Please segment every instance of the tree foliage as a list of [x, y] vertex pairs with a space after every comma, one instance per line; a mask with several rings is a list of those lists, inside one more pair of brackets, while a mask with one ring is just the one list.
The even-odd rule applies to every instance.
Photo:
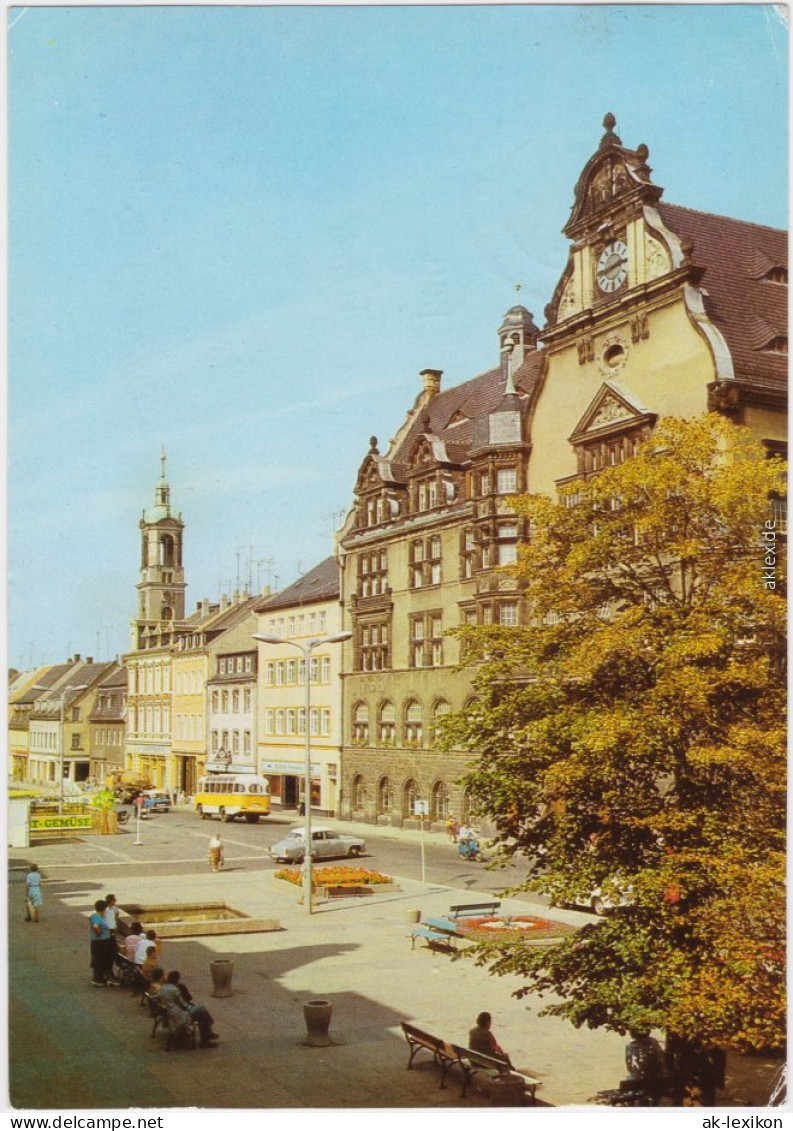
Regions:
[[[662, 1027], [686, 1039], [738, 1048], [776, 1046], [784, 1030], [785, 702], [782, 540], [770, 526], [769, 495], [784, 492], [784, 468], [740, 429], [711, 414], [689, 422], [663, 420], [635, 457], [563, 489], [558, 502], [529, 494], [510, 501], [530, 522], [531, 536], [513, 569], [525, 593], [528, 626], [461, 628], [466, 662], [475, 665], [476, 699], [447, 723], [445, 741], [478, 753], [468, 780], [477, 809], [496, 823], [503, 852], [526, 854], [534, 863], [530, 880], [556, 902], [573, 901], [599, 887], [618, 904], [611, 914], [544, 952], [516, 942], [482, 952], [495, 973], [521, 974], [524, 992], [554, 995], [547, 1011], [590, 1026], [616, 1029]], [[776, 546], [776, 588], [770, 588], [765, 548]]]

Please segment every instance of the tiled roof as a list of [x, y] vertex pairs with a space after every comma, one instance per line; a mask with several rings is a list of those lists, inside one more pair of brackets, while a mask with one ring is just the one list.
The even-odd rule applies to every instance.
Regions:
[[[497, 408], [505, 389], [505, 381], [499, 367], [480, 374], [461, 384], [440, 392], [429, 401], [424, 411], [428, 416], [429, 429], [423, 412], [414, 423], [390, 461], [396, 479], [403, 481], [408, 470], [410, 456], [421, 436], [427, 431], [446, 443], [446, 452], [453, 461], [461, 463], [467, 459], [473, 433], [473, 420]], [[536, 387], [542, 363], [542, 350], [529, 351], [525, 360], [515, 373], [514, 380], [519, 394], [531, 394]]]
[[787, 232], [776, 229], [660, 202], [657, 207], [665, 224], [680, 237], [692, 239], [693, 245], [692, 261], [705, 269], [701, 282], [704, 291], [706, 312], [725, 338], [731, 352], [736, 379], [750, 384], [786, 387], [788, 363], [787, 355], [770, 348], [775, 339], [787, 337], [788, 285], [769, 281], [767, 275], [775, 268], [788, 268]]
[[261, 612], [337, 599], [340, 594], [340, 583], [338, 565], [334, 557], [329, 557], [310, 570], [295, 582], [277, 594], [258, 605], [256, 611]]
[[116, 687], [126, 687], [128, 680], [128, 673], [124, 664], [120, 664], [117, 668], [102, 680], [98, 686], [101, 689], [108, 689]]

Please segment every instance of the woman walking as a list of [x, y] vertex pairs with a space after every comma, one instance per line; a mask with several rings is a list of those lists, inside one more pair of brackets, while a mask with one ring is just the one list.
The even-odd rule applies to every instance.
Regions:
[[210, 839], [208, 847], [209, 862], [213, 872], [218, 872], [223, 865], [223, 847], [220, 835], [216, 834]]
[[43, 898], [41, 890], [41, 882], [42, 878], [36, 864], [32, 864], [29, 872], [26, 878], [26, 921], [39, 922], [39, 910], [43, 904]]

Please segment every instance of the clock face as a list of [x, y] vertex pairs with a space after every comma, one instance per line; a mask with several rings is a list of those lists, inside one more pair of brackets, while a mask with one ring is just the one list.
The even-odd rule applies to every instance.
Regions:
[[627, 248], [624, 242], [616, 239], [605, 246], [598, 259], [596, 270], [596, 280], [599, 287], [604, 293], [610, 293], [619, 289], [627, 279]]

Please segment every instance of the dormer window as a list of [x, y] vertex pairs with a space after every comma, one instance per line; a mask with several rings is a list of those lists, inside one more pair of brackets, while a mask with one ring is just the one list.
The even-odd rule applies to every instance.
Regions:
[[778, 335], [771, 339], [764, 348], [764, 352], [769, 352], [784, 355], [788, 355], [788, 339], [787, 335]]
[[787, 285], [788, 281], [788, 269], [780, 265], [776, 265], [767, 272], [763, 277], [763, 281], [771, 282], [780, 284]]

